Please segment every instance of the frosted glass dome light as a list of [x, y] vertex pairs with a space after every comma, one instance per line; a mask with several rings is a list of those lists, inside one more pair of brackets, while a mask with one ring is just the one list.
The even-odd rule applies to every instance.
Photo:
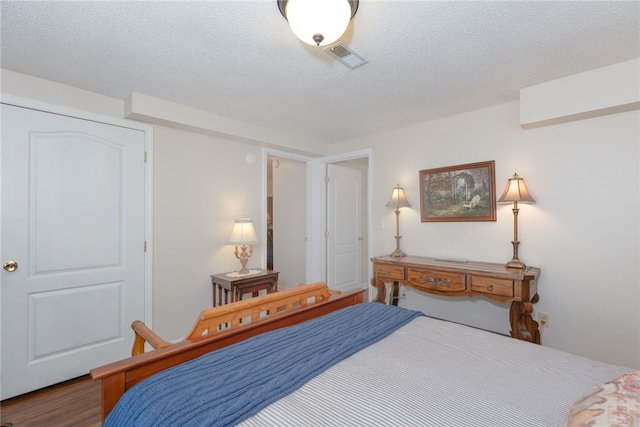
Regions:
[[331, 44], [338, 40], [345, 32], [358, 7], [358, 0], [278, 0], [278, 6], [282, 14], [288, 22], [293, 33], [302, 41], [310, 45], [323, 46]]

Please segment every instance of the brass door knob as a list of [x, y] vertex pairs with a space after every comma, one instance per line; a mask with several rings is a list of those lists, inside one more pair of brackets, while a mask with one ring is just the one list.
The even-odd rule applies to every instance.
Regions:
[[3, 268], [8, 272], [12, 272], [16, 270], [18, 267], [18, 263], [14, 261], [8, 261], [3, 264]]

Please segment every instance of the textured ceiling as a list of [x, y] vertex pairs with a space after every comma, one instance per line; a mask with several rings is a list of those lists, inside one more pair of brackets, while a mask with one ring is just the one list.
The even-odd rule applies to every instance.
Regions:
[[363, 0], [347, 33], [341, 39], [370, 63], [351, 71], [319, 48], [306, 45], [295, 38], [277, 7], [276, 0], [230, 1], [1, 1], [1, 67], [121, 99], [133, 91], [197, 108], [272, 129], [328, 143], [338, 142], [518, 99], [521, 88], [560, 77], [640, 57], [640, 1], [618, 1], [389, 1]]

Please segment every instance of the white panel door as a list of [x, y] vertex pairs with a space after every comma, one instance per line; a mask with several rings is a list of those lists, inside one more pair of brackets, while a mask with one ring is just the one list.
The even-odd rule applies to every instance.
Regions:
[[129, 325], [134, 319], [144, 319], [145, 167], [144, 163], [145, 135], [143, 131], [1, 104], [2, 206], [2, 262], [15, 261], [18, 265], [14, 271], [1, 270], [1, 350], [2, 400], [7, 398], [88, 373], [91, 368], [129, 356], [133, 337]]
[[361, 216], [362, 196], [362, 174], [360, 170], [349, 168], [334, 164], [327, 164], [328, 181], [327, 202], [327, 274], [328, 284], [332, 289], [345, 290], [361, 287], [361, 256], [362, 234]]

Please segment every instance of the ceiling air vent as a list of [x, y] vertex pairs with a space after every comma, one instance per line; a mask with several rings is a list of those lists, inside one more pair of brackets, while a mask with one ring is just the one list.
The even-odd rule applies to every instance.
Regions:
[[367, 63], [368, 62], [359, 55], [354, 51], [342, 42], [339, 42], [324, 49], [329, 55], [335, 58], [351, 69], [357, 68]]

